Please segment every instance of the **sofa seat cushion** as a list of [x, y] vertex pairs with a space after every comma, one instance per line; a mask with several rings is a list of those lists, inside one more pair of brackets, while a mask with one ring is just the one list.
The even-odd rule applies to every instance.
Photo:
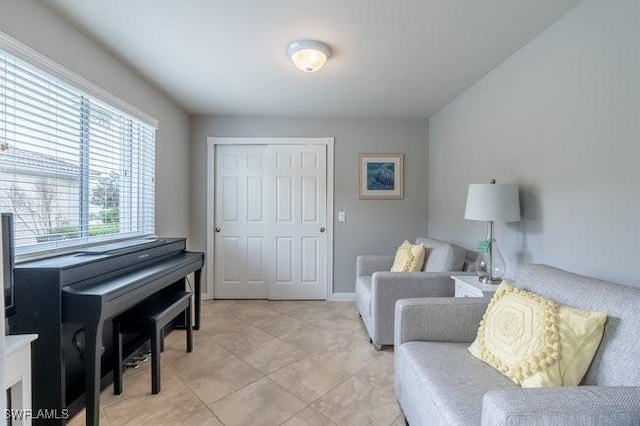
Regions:
[[396, 351], [395, 369], [396, 379], [396, 391], [406, 416], [411, 424], [481, 425], [482, 400], [485, 393], [491, 390], [515, 388], [519, 388], [515, 383], [469, 353], [467, 343], [410, 341], [402, 344]]
[[369, 336], [374, 337], [374, 327], [371, 308], [372, 296], [372, 275], [364, 275], [356, 277], [356, 304], [364, 325]]
[[366, 275], [364, 276], [358, 276], [356, 279], [356, 302], [358, 310], [363, 317], [369, 317], [371, 314], [371, 287], [372, 275]]

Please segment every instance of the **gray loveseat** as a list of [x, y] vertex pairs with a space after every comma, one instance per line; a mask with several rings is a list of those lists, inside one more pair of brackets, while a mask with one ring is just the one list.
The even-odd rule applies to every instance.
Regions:
[[469, 268], [469, 262], [473, 262], [475, 253], [469, 253], [463, 248], [456, 245], [434, 239], [418, 238], [415, 244], [424, 244], [429, 253], [422, 272], [389, 272], [394, 260], [395, 255], [363, 255], [357, 257], [355, 290], [357, 307], [370, 338], [377, 350], [383, 345], [392, 345], [394, 340], [394, 313], [396, 300], [404, 298], [454, 296], [454, 285], [450, 275]]
[[620, 285], [574, 274], [544, 265], [529, 265], [522, 268], [516, 281], [516, 285], [568, 306], [606, 312], [608, 316], [603, 339], [580, 387], [524, 389], [470, 354], [467, 348], [476, 336], [478, 326], [489, 300], [480, 298], [441, 298], [402, 300], [396, 304], [395, 357], [395, 393], [410, 426], [436, 425], [640, 425], [640, 289]]

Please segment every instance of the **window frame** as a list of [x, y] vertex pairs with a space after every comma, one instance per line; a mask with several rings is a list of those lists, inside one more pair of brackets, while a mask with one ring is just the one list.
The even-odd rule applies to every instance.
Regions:
[[[159, 124], [158, 120], [115, 96], [111, 93], [73, 72], [8, 35], [0, 30], [0, 49], [25, 62], [44, 73], [58, 79], [82, 93], [81, 97], [80, 120], [82, 124], [80, 141], [82, 153], [80, 187], [79, 237], [84, 241], [72, 240], [38, 244], [38, 249], [34, 251], [30, 250], [16, 255], [18, 261], [51, 256], [76, 251], [80, 248], [110, 242], [121, 241], [155, 235], [155, 199], [153, 209], [152, 232], [133, 235], [123, 235], [116, 237], [112, 234], [90, 237], [91, 241], [86, 241], [89, 236], [89, 208], [91, 196], [90, 188], [89, 157], [90, 135], [91, 124], [90, 120], [91, 102], [102, 103], [151, 127], [157, 132]], [[131, 120], [127, 125], [127, 131], [125, 139], [133, 141], [136, 128], [141, 133], [143, 126]], [[140, 190], [143, 185], [140, 178], [138, 184], [138, 197], [143, 196]], [[131, 164], [132, 152], [124, 160]], [[144, 218], [138, 217], [138, 225], [142, 225]], [[146, 174], [142, 171], [138, 171], [141, 178]], [[156, 174], [151, 172], [154, 183]], [[129, 220], [135, 219], [128, 213]], [[129, 181], [134, 178], [129, 176]]]

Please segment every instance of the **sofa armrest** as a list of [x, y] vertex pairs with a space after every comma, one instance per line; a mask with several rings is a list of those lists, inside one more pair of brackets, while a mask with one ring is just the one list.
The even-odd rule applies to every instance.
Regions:
[[381, 271], [389, 271], [393, 264], [395, 257], [394, 255], [361, 255], [357, 257], [356, 266], [356, 276], [371, 275], [376, 272]]
[[434, 297], [453, 297], [455, 293], [455, 289], [453, 281], [451, 278], [451, 272], [388, 272], [375, 272], [372, 276], [371, 286], [372, 298], [372, 308], [374, 312], [383, 309], [393, 314], [396, 301], [400, 299]]
[[394, 317], [396, 301], [400, 299], [427, 297], [454, 297], [454, 286], [450, 272], [385, 272], [376, 272], [372, 275], [371, 286], [371, 309], [370, 314], [373, 325], [371, 338], [375, 345], [393, 344], [394, 336]]
[[579, 386], [564, 388], [536, 388], [490, 391], [483, 396], [482, 425], [592, 425], [640, 425], [640, 387]]
[[[431, 289], [435, 286], [441, 287], [453, 296], [454, 292], [454, 283], [451, 277], [452, 272], [400, 272], [378, 271], [372, 274], [372, 292], [376, 286], [379, 291], [401, 294], [403, 289], [415, 288], [418, 289]], [[413, 296], [400, 297], [403, 298], [410, 298]], [[425, 294], [423, 297], [430, 296]]]
[[489, 303], [490, 298], [470, 298], [439, 298], [405, 299], [400, 300], [396, 303], [395, 314], [395, 343], [396, 347], [407, 341], [438, 341], [461, 342], [471, 342], [475, 339], [480, 321]]

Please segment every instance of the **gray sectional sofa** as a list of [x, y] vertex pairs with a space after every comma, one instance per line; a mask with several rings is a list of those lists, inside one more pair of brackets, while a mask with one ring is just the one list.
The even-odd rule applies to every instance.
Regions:
[[516, 281], [517, 286], [572, 307], [606, 312], [608, 316], [603, 338], [589, 369], [578, 387], [554, 388], [521, 388], [488, 365], [472, 356], [467, 349], [476, 336], [478, 326], [489, 300], [481, 298], [434, 298], [401, 300], [397, 302], [395, 316], [395, 392], [410, 426], [438, 425], [640, 425], [640, 290], [567, 272], [546, 265], [529, 265], [522, 268]]
[[475, 253], [467, 252], [464, 248], [446, 242], [425, 238], [418, 238], [415, 244], [424, 244], [429, 252], [422, 272], [389, 272], [394, 261], [394, 255], [363, 255], [357, 257], [355, 290], [357, 308], [374, 347], [379, 350], [382, 345], [393, 345], [394, 334], [394, 313], [396, 301], [403, 298], [450, 296], [454, 296], [454, 284], [450, 277], [454, 273], [459, 274], [470, 267], [474, 260]]

